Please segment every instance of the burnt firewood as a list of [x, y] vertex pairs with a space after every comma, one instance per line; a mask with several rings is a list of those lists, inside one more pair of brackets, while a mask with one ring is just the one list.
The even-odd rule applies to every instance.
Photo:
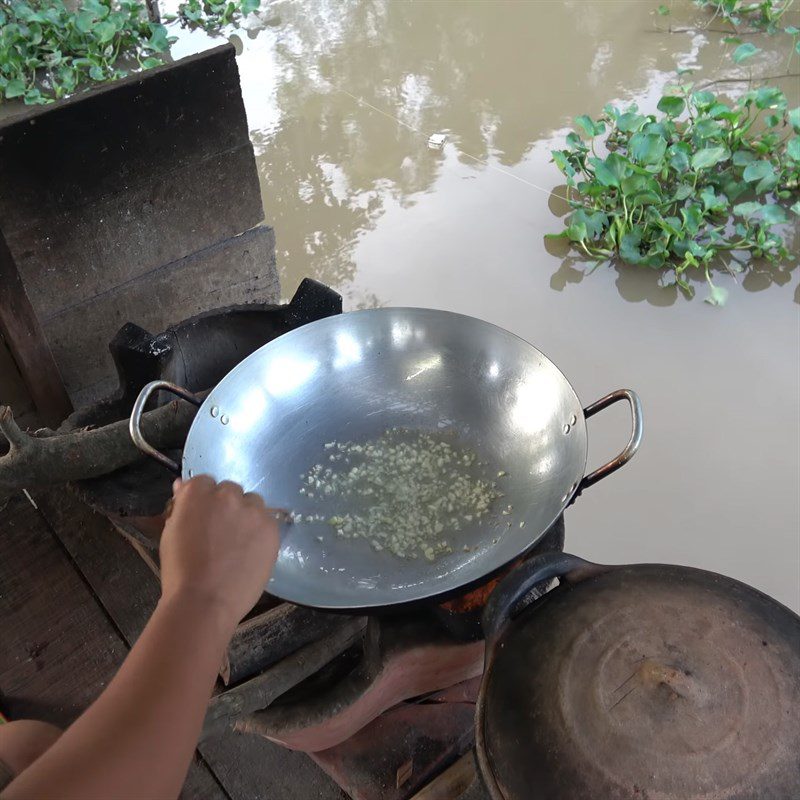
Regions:
[[235, 684], [255, 674], [288, 656], [302, 647], [344, 627], [351, 618], [340, 614], [319, 611], [287, 603], [281, 604], [240, 624], [237, 629], [227, 651], [221, 675], [224, 684]]
[[325, 638], [307, 645], [255, 677], [212, 697], [206, 715], [200, 739], [201, 742], [217, 734], [243, 717], [268, 706], [281, 695], [321, 669], [360, 638], [366, 625], [366, 617], [347, 617], [344, 625]]

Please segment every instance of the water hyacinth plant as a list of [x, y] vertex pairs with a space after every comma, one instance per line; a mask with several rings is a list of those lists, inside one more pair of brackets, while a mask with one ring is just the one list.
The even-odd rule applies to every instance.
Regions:
[[695, 5], [713, 13], [713, 17], [720, 17], [736, 29], [743, 25], [749, 28], [772, 34], [778, 32], [782, 19], [795, 0], [694, 0]]
[[571, 209], [564, 231], [549, 237], [567, 239], [572, 246], [599, 263], [616, 258], [628, 264], [664, 270], [663, 285], [677, 284], [689, 297], [694, 293], [688, 278], [693, 272], [704, 276], [710, 289], [707, 302], [722, 305], [726, 292], [713, 284], [712, 273], [717, 267], [740, 273], [752, 257], [774, 261], [791, 258], [778, 226], [789, 221], [791, 212], [800, 216], [800, 107], [789, 111], [785, 95], [773, 86], [750, 91], [731, 106], [711, 91], [693, 91], [689, 84], [661, 98], [656, 114], [641, 114], [635, 105], [623, 110], [608, 104], [599, 119], [582, 116], [575, 121], [583, 136], [574, 131], [567, 136], [565, 149], [552, 151], [553, 160], [566, 178]]
[[[48, 103], [73, 93], [82, 85], [109, 81], [124, 77], [131, 69], [148, 69], [160, 64], [175, 38], [170, 36], [165, 26], [149, 19], [145, 3], [140, 0], [82, 0], [76, 4], [65, 4], [64, 0], [0, 0], [0, 101], [21, 98], [26, 105]], [[179, 6], [179, 17], [184, 24], [210, 30], [229, 23], [235, 18], [259, 9], [260, 0], [189, 0]]]

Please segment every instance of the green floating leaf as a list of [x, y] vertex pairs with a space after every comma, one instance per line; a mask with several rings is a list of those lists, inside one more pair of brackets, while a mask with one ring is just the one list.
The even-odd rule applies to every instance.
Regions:
[[96, 24], [93, 29], [93, 32], [99, 43], [103, 44], [112, 40], [117, 31], [115, 26], [111, 22], [105, 21], [101, 21]]
[[75, 25], [78, 30], [83, 33], [88, 33], [90, 32], [95, 21], [95, 16], [92, 12], [86, 11], [82, 11], [75, 17]]
[[712, 107], [716, 101], [716, 97], [711, 91], [696, 91], [692, 96], [692, 102], [699, 111], [705, 111]]
[[787, 142], [786, 149], [787, 155], [795, 161], [800, 162], [800, 136], [795, 136]]
[[800, 28], [793, 26], [787, 26], [784, 30], [788, 35], [795, 36], [800, 35]]
[[593, 239], [600, 238], [604, 232], [608, 222], [607, 216], [601, 212], [588, 212], [584, 209], [578, 209], [570, 216], [570, 227], [575, 226], [582, 227], [586, 233], [582, 238], [586, 238]]
[[775, 87], [762, 87], [755, 92], [755, 103], [758, 109], [785, 109], [787, 106], [787, 100], [785, 94], [779, 89]]
[[750, 42], [745, 42], [737, 47], [732, 54], [733, 59], [738, 65], [762, 51]]
[[671, 117], [677, 117], [685, 110], [685, 101], [682, 97], [665, 95], [660, 100], [657, 106], [658, 110], [659, 110]]
[[166, 28], [163, 25], [151, 23], [151, 35], [147, 43], [148, 49], [155, 52], [163, 52], [169, 49], [169, 40]]
[[769, 226], [788, 222], [785, 210], [782, 206], [775, 204], [771, 204], [769, 205], [763, 205], [760, 211], [760, 215], [764, 223]]
[[12, 99], [24, 95], [26, 89], [26, 85], [22, 79], [12, 79], [6, 84], [5, 91], [5, 97], [8, 99]]
[[670, 14], [670, 9], [665, 5], [662, 4], [658, 6], [657, 10], [658, 14], [662, 16], [666, 16]]
[[631, 137], [628, 150], [631, 157], [638, 163], [648, 165], [656, 165], [662, 163], [667, 147], [667, 143], [665, 139], [659, 135], [653, 134], [636, 133]]
[[796, 133], [800, 134], [800, 107], [798, 107], [788, 111], [787, 116], [788, 120], [794, 131]]
[[670, 146], [668, 150], [668, 157], [671, 168], [681, 174], [687, 172], [690, 167], [689, 155], [690, 151], [688, 143], [680, 142]]
[[762, 205], [757, 202], [747, 202], [733, 206], [733, 214], [746, 218], [749, 218], [761, 211]]
[[555, 150], [550, 152], [554, 162], [561, 171], [563, 173], [569, 177], [575, 176], [576, 172], [569, 159], [570, 153], [565, 150], [561, 151]]
[[604, 161], [598, 158], [591, 158], [590, 163], [595, 167], [595, 176], [602, 185], [612, 187], [619, 187], [621, 179], [627, 176], [631, 171], [626, 159], [615, 153], [611, 153]]
[[755, 159], [755, 154], [749, 151], [743, 150], [738, 150], [733, 153], [732, 160], [733, 164], [737, 166], [744, 166], [754, 161]]
[[701, 206], [695, 204], [691, 204], [686, 207], [681, 209], [680, 213], [683, 220], [683, 226], [688, 233], [693, 237], [698, 231], [703, 219], [703, 214]]
[[721, 135], [722, 129], [720, 123], [713, 119], [704, 118], [697, 121], [691, 131], [698, 137], [704, 139], [715, 138]]
[[640, 247], [642, 240], [642, 232], [637, 229], [623, 236], [620, 242], [619, 249], [620, 257], [629, 264], [656, 267], [662, 266], [665, 262], [666, 258], [663, 252], [652, 252], [642, 253]]
[[800, 216], [800, 200], [799, 200], [790, 206], [790, 210], [793, 211], [796, 215]]
[[616, 126], [620, 131], [632, 133], [637, 131], [643, 126], [647, 119], [642, 115], [634, 111], [630, 111], [622, 114], [616, 119]]
[[744, 180], [752, 183], [760, 180], [766, 177], [774, 175], [774, 167], [770, 161], [754, 161], [746, 166], [743, 173]]
[[691, 167], [696, 170], [707, 169], [728, 158], [730, 153], [726, 147], [722, 146], [713, 147], [701, 149], [694, 153], [691, 159]]
[[729, 206], [728, 198], [723, 194], [716, 194], [713, 187], [707, 186], [700, 193], [700, 197], [703, 202], [703, 208], [705, 212], [717, 213], [727, 211]]

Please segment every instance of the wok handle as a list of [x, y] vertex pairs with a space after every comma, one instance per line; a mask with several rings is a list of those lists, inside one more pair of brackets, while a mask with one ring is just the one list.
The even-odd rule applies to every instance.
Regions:
[[153, 458], [179, 476], [182, 474], [180, 465], [155, 448], [146, 441], [141, 430], [141, 419], [147, 402], [153, 393], [160, 390], [168, 391], [198, 407], [202, 404], [202, 400], [186, 389], [170, 382], [158, 380], [150, 382], [144, 386], [134, 403], [129, 422], [129, 430], [131, 438], [137, 448], [147, 455]]
[[558, 551], [544, 553], [534, 557], [513, 570], [499, 583], [490, 596], [482, 616], [482, 626], [486, 642], [487, 654], [491, 651], [507, 627], [521, 611], [521, 603], [529, 593], [539, 585], [554, 578], [565, 578], [573, 584], [588, 577], [608, 571], [611, 567], [595, 564], [575, 556]]
[[643, 432], [643, 417], [640, 399], [634, 391], [627, 389], [620, 389], [612, 392], [588, 406], [584, 410], [584, 415], [587, 419], [615, 403], [625, 400], [630, 404], [632, 416], [632, 430], [630, 438], [626, 446], [620, 454], [582, 479], [575, 495], [575, 498], [585, 489], [617, 470], [628, 462], [636, 453], [641, 443]]

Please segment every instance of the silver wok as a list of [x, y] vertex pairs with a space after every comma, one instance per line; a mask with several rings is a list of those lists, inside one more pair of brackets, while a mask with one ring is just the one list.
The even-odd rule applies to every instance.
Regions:
[[[455, 430], [459, 441], [495, 468], [509, 473], [503, 480], [504, 501], [513, 504], [513, 527], [499, 529], [484, 521], [448, 535], [455, 552], [432, 561], [400, 559], [387, 551], [375, 552], [365, 540], [339, 539], [324, 522], [283, 525], [281, 551], [267, 591], [285, 600], [319, 608], [349, 610], [391, 606], [448, 594], [485, 579], [532, 547], [578, 493], [626, 463], [638, 449], [643, 429], [640, 402], [631, 390], [617, 390], [584, 409], [564, 375], [537, 349], [509, 332], [478, 319], [437, 310], [394, 308], [353, 312], [318, 320], [276, 338], [243, 360], [201, 401], [185, 390], [160, 380], [147, 385], [136, 401], [129, 425], [136, 446], [187, 478], [201, 474], [240, 483], [245, 490], [260, 493], [269, 505], [305, 514], [333, 514], [360, 509], [326, 506], [299, 494], [300, 475], [325, 458], [324, 442], [376, 439], [391, 427], [428, 431]], [[200, 406], [184, 446], [181, 468], [145, 441], [140, 430], [141, 415], [150, 394], [163, 388]], [[632, 430], [630, 440], [618, 457], [586, 476], [587, 418], [621, 399], [631, 404]]]

